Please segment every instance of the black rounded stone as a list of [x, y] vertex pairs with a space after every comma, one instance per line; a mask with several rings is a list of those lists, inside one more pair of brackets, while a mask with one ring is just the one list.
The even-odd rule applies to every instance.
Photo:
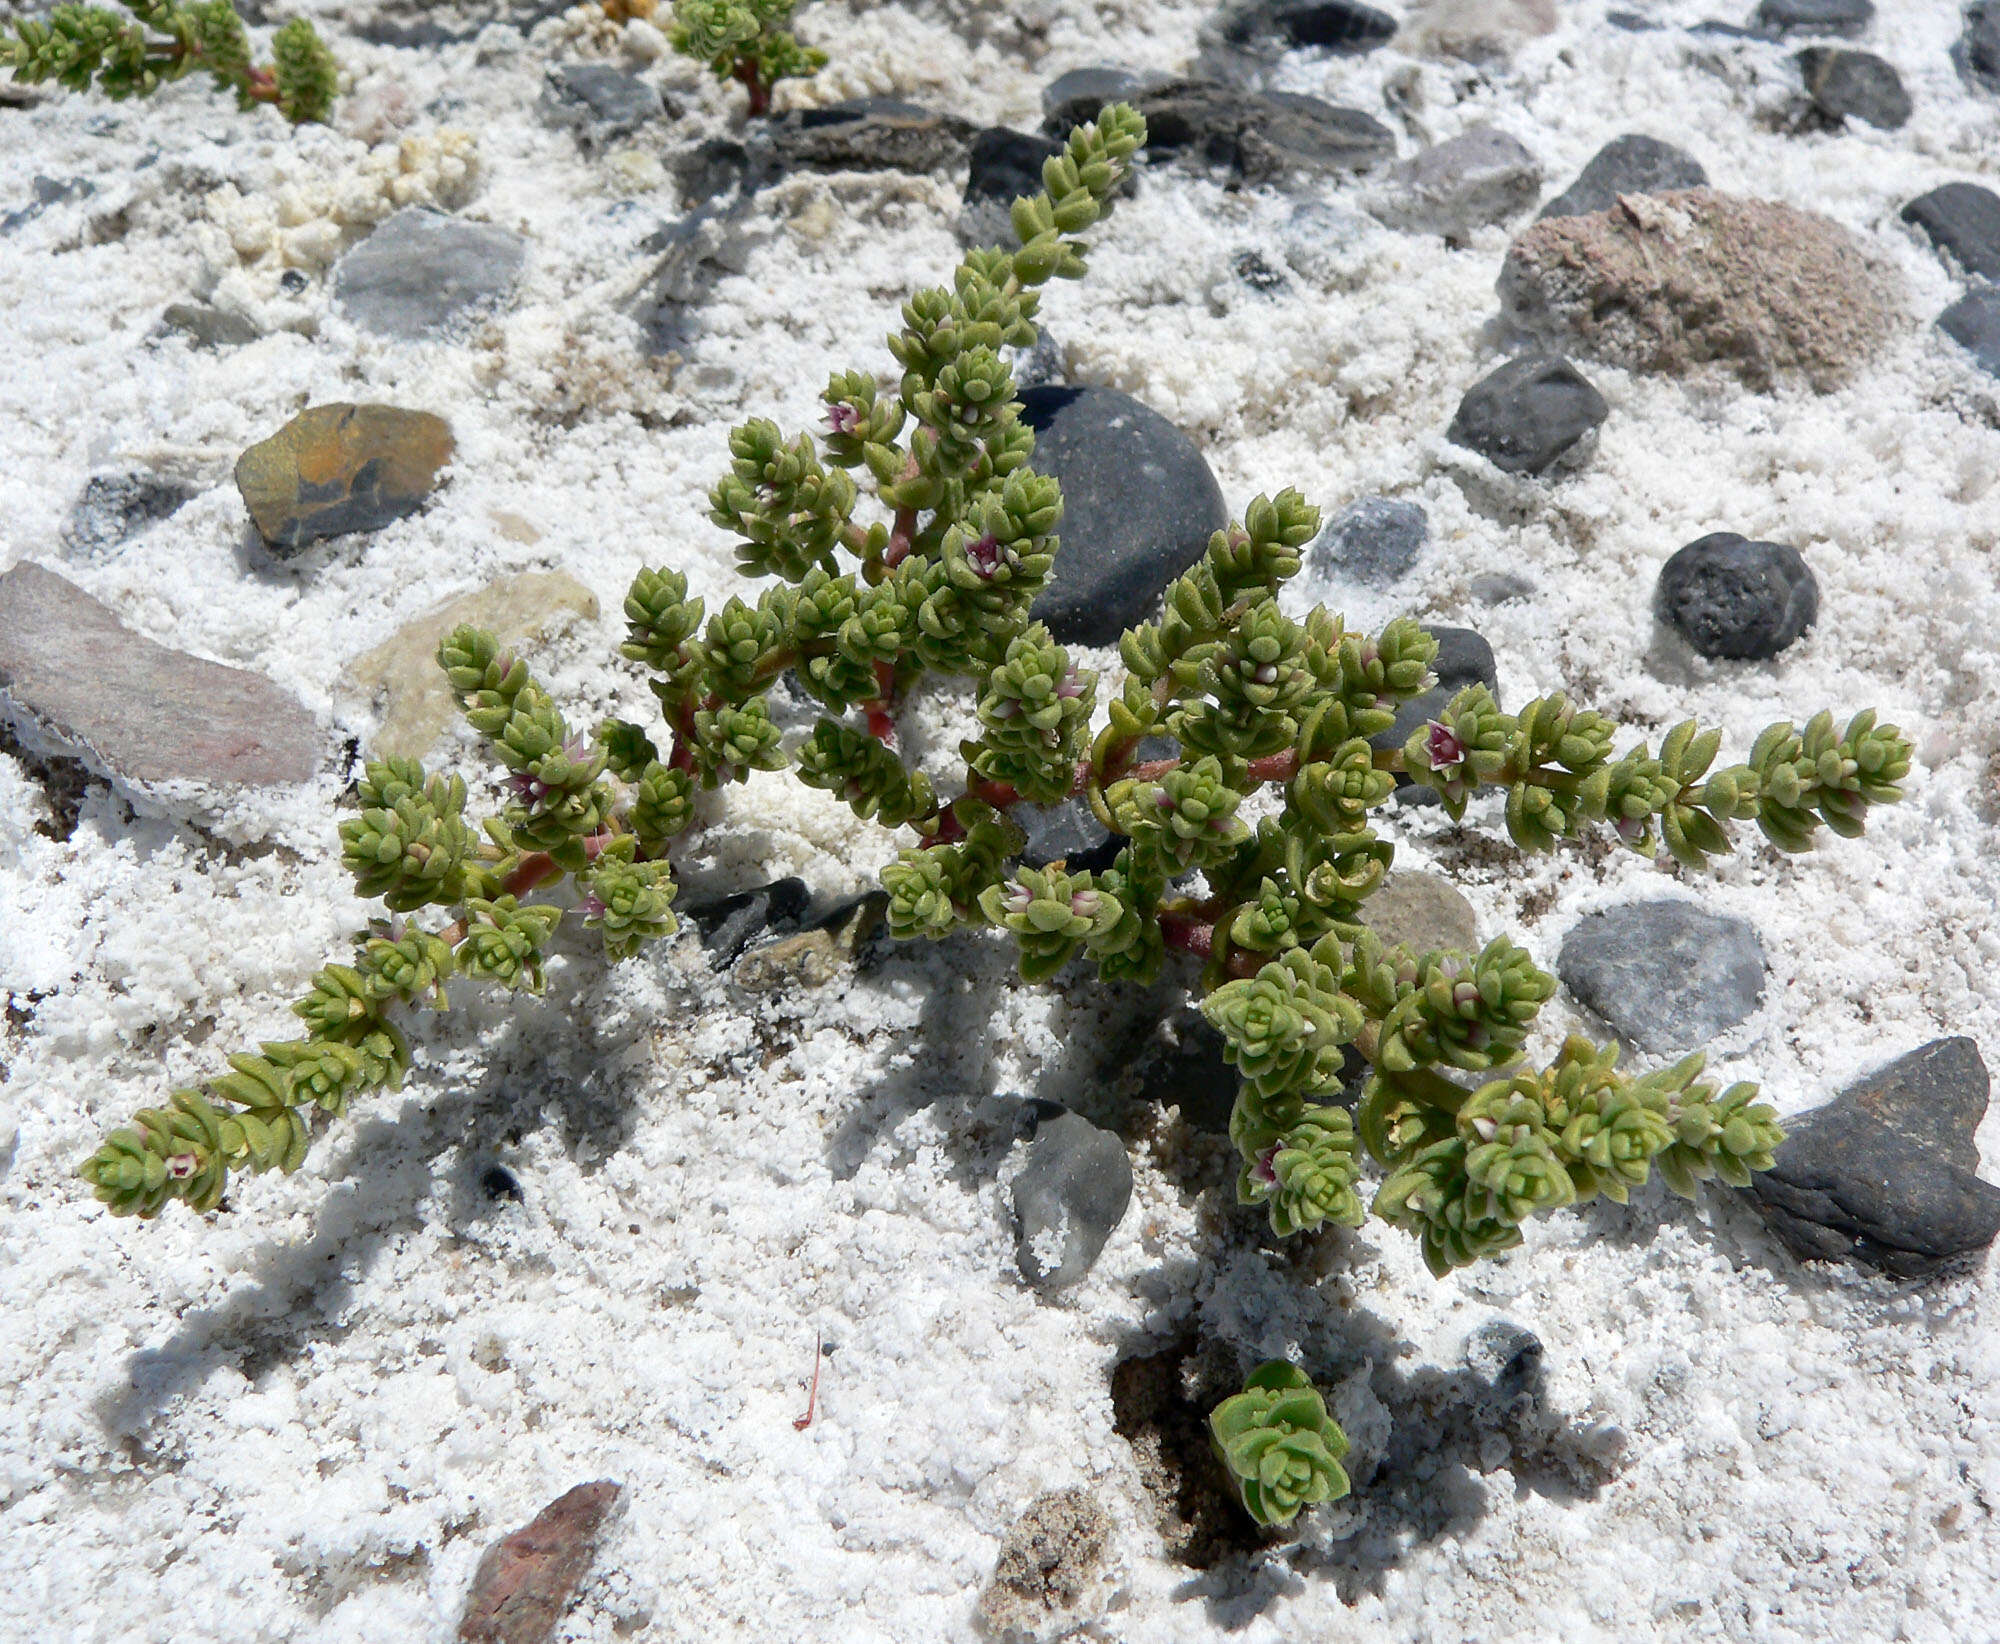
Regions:
[[1732, 532], [1710, 534], [1678, 550], [1660, 570], [1655, 603], [1659, 616], [1683, 635], [1699, 654], [1712, 659], [1766, 660], [1776, 656], [1803, 634], [1816, 620], [1818, 602], [1817, 580], [1799, 552], [1788, 545], [1748, 540]]
[[1970, 352], [1976, 364], [1991, 375], [2000, 376], [2000, 286], [1981, 284], [1944, 310], [1936, 323], [1943, 332]]
[[1577, 216], [1609, 209], [1620, 194], [1651, 194], [1707, 185], [1705, 169], [1690, 155], [1668, 143], [1642, 134], [1628, 134], [1614, 139], [1591, 158], [1573, 184], [1543, 207], [1538, 218]]
[[1894, 66], [1874, 54], [1838, 48], [1812, 47], [1798, 54], [1797, 59], [1806, 91], [1821, 114], [1832, 120], [1854, 118], [1883, 130], [1900, 129], [1911, 118], [1912, 103]]
[[1059, 550], [1050, 583], [1032, 609], [1058, 641], [1110, 645], [1129, 627], [1153, 614], [1167, 584], [1201, 557], [1212, 533], [1228, 523], [1222, 493], [1204, 458], [1187, 435], [1147, 406], [1116, 390], [1047, 385], [1022, 392], [1023, 420], [1037, 435], [1032, 467], [1059, 480], [1064, 498]]
[[1445, 436], [1451, 442], [1480, 453], [1502, 471], [1536, 476], [1588, 454], [1584, 443], [1608, 416], [1608, 405], [1595, 388], [1565, 358], [1530, 355], [1507, 362], [1468, 389]]
[[1900, 214], [1903, 220], [1921, 228], [1939, 251], [1946, 253], [1971, 274], [1991, 279], [2000, 276], [2000, 195], [1978, 184], [1952, 181], [1910, 201]]
[[1106, 103], [1131, 99], [1141, 93], [1149, 83], [1127, 69], [1105, 66], [1092, 66], [1070, 70], [1049, 83], [1041, 93], [1045, 129], [1051, 136], [1064, 137], [1072, 127], [1095, 119]]

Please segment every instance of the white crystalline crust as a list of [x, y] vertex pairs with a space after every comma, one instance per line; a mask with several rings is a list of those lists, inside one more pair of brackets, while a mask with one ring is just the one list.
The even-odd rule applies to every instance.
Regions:
[[[692, 943], [605, 972], [580, 946], [540, 1001], [509, 1014], [468, 986], [424, 1033], [416, 1076], [335, 1128], [297, 1178], [243, 1181], [224, 1216], [113, 1222], [69, 1174], [107, 1126], [290, 1024], [282, 1005], [364, 917], [332, 855], [326, 792], [268, 802], [244, 849], [91, 793], [66, 844], [22, 761], [0, 754], [0, 1161], [0, 1635], [92, 1641], [447, 1641], [480, 1549], [578, 1481], [623, 1479], [630, 1503], [563, 1638], [961, 1639], [1007, 1526], [1040, 1491], [1086, 1482], [1113, 1513], [1125, 1579], [1100, 1634], [1130, 1644], [1203, 1639], [1920, 1641], [1991, 1639], [2000, 1556], [2000, 1343], [1992, 1266], [1914, 1296], [1848, 1274], [1800, 1277], [1726, 1195], [1544, 1220], [1512, 1259], [1436, 1283], [1407, 1239], [1378, 1225], [1297, 1267], [1261, 1247], [1231, 1209], [1230, 1161], [1127, 1105], [1129, 1050], [1098, 991], [1019, 988], [998, 956], [966, 941], [815, 990], [751, 997], [710, 976]], [[851, 179], [787, 184], [668, 384], [648, 372], [619, 305], [645, 272], [639, 243], [678, 208], [647, 153], [725, 128], [737, 94], [668, 59], [647, 68], [691, 114], [593, 162], [534, 113], [545, 66], [605, 39], [559, 22], [420, 52], [364, 46], [316, 5], [355, 81], [355, 136], [242, 116], [193, 81], [141, 106], [74, 96], [0, 114], [0, 205], [30, 198], [35, 175], [97, 184], [0, 240], [0, 567], [26, 556], [65, 570], [145, 635], [268, 674], [329, 716], [339, 669], [435, 602], [516, 570], [564, 568], [606, 608], [535, 660], [581, 723], [651, 701], [613, 655], [622, 590], [641, 563], [677, 563], [712, 600], [739, 586], [702, 500], [744, 415], [808, 425], [829, 370], [872, 363], [909, 285], [952, 266], [952, 187]], [[1490, 932], [1514, 929], [1545, 964], [1578, 913], [1643, 894], [1688, 894], [1757, 923], [1773, 964], [1763, 1009], [1713, 1050], [1795, 1112], [1860, 1070], [1946, 1031], [2000, 1050], [1993, 762], [2000, 740], [1996, 391], [1921, 322], [1829, 397], [1588, 371], [1613, 406], [1594, 460], [1559, 484], [1505, 484], [1440, 438], [1462, 390], [1489, 367], [1501, 229], [1460, 249], [1370, 226], [1339, 188], [1293, 232], [1294, 200], [1158, 170], [1101, 235], [1091, 283], [1045, 305], [1072, 378], [1135, 392], [1201, 441], [1233, 506], [1288, 483], [1330, 506], [1376, 491], [1423, 501], [1434, 539], [1406, 586], [1418, 615], [1474, 623], [1492, 640], [1509, 702], [1557, 687], [1653, 732], [1690, 710], [1744, 737], [1778, 714], [1873, 702], [1916, 735], [1914, 796], [1858, 842], [1792, 861], [1753, 848], [1698, 885], [1623, 854], [1474, 852], [1430, 815], [1396, 824], [1406, 859], [1457, 875]], [[1689, 146], [1720, 186], [1826, 211], [1883, 252], [1922, 322], [1959, 288], [1895, 214], [1918, 191], [2000, 168], [2000, 125], [1949, 66], [1959, 8], [1929, 0], [1876, 25], [1917, 106], [1906, 132], [1785, 135], [1786, 49], [1612, 29], [1581, 4], [1501, 68], [1405, 56], [1288, 63], [1279, 82], [1400, 120], [1401, 152], [1487, 122], [1521, 139], [1559, 187], [1612, 135], [1639, 129]], [[1107, 1392], [1111, 1365], [1199, 1317], [1246, 1360], [1302, 1347], [1379, 1453], [1389, 1411], [1423, 1447], [1437, 1412], [1406, 1390], [1496, 1314], [1542, 1338], [1549, 1404], [1569, 1429], [1625, 1432], [1615, 1476], [1593, 1492], [1447, 1462], [1357, 1527], [1350, 1515], [1230, 1586], [1167, 1562]], [[389, 346], [275, 279], [289, 213], [368, 175], [369, 145], [475, 132], [479, 183], [460, 209], [530, 239], [518, 300], [457, 344]], [[800, 27], [838, 66], [794, 98], [900, 91], [1027, 127], [1046, 79], [1091, 61], [1182, 67], [1206, 6], [1040, 0], [1035, 5], [808, 6]], [[428, 512], [280, 568], [250, 552], [228, 465], [307, 401], [369, 398], [441, 411], [459, 438], [453, 478]], [[1060, 1098], [1136, 1137], [1134, 1204], [1085, 1284], [1044, 1305], [1018, 1279], [1002, 1181], [1014, 1091]], [[1656, 643], [1651, 581], [1673, 549], [1715, 528], [1797, 543], [1821, 579], [1820, 627], [1771, 668], [1684, 665]], [[889, 846], [820, 796], [773, 778], [732, 794], [683, 875], [692, 892], [798, 871], [829, 897], [864, 885]], [[65, 562], [65, 513], [92, 472], [154, 464], [208, 490], [113, 555]], [[233, 350], [148, 340], [160, 311], [228, 282], [227, 299], [272, 334]], [[227, 189], [276, 234], [217, 267], [212, 199]], [[963, 728], [946, 696], [921, 698], [907, 736], [942, 766]], [[1524, 574], [1535, 597], [1487, 610], [1468, 600], [1473, 574]], [[1289, 293], [1257, 294], [1231, 272], [1244, 248], [1288, 275]], [[815, 1330], [828, 1342], [815, 1422], [799, 1432]], [[488, 1201], [478, 1179], [496, 1161], [523, 1183], [524, 1204]], [[1706, 0], [1669, 0], [1660, 21], [1698, 22]], [[1540, 1052], [1575, 1020], [1552, 1006]]]

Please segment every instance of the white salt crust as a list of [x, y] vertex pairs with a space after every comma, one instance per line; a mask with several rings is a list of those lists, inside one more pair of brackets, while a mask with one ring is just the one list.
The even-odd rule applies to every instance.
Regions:
[[[459, 987], [407, 1086], [334, 1126], [297, 1177], [241, 1182], [225, 1216], [114, 1222], [70, 1174], [105, 1129], [290, 1022], [281, 1005], [365, 917], [333, 855], [329, 788], [261, 801], [209, 827], [133, 817], [99, 788], [67, 844], [36, 832], [47, 804], [18, 761], [0, 755], [0, 984], [10, 995], [0, 1094], [0, 1636], [116, 1641], [448, 1640], [480, 1549], [577, 1481], [620, 1478], [629, 1503], [560, 1638], [926, 1640], [963, 1637], [1007, 1526], [1039, 1491], [1088, 1483], [1118, 1524], [1105, 1639], [1953, 1641], [1997, 1638], [2000, 1346], [1992, 1265], [1922, 1291], [1790, 1264], [1726, 1195], [1542, 1220], [1512, 1258], [1434, 1282], [1406, 1238], [1375, 1224], [1292, 1267], [1230, 1205], [1228, 1160], [1130, 1105], [1101, 992], [1018, 987], [997, 952], [963, 941], [816, 990], [753, 998], [710, 976], [691, 942], [608, 971], [582, 948], [519, 1010]], [[1609, 28], [1587, 3], [1505, 65], [1295, 56], [1278, 79], [1388, 119], [1405, 154], [1484, 121], [1526, 142], [1558, 188], [1612, 135], [1643, 130], [1690, 147], [1719, 186], [1829, 212], [1900, 273], [1911, 318], [1847, 390], [1823, 397], [1586, 369], [1613, 408], [1590, 465], [1555, 483], [1510, 482], [1440, 439], [1461, 391], [1494, 362], [1499, 228], [1458, 251], [1354, 217], [1354, 185], [1241, 194], [1162, 168], [1100, 235], [1091, 280], [1045, 305], [1072, 378], [1135, 392], [1200, 441], [1232, 505], [1289, 483], [1330, 507], [1373, 490], [1421, 500], [1434, 528], [1408, 607], [1487, 634], [1510, 702], [1559, 686], [1654, 733], [1688, 711], [1746, 738], [1770, 717], [1873, 703], [1912, 730], [1924, 763], [1868, 839], [1797, 861], [1754, 847], [1701, 879], [1623, 855], [1475, 853], [1433, 817], [1394, 822], [1406, 861], [1455, 872], [1490, 933], [1513, 929], [1545, 964], [1579, 913], [1636, 896], [1688, 896], [1756, 923], [1771, 961], [1764, 1007], [1714, 1048], [1719, 1072], [1758, 1079], [1786, 1112], [1938, 1033], [2000, 1047], [1995, 833], [1997, 394], [1928, 323], [1960, 287], [1895, 214], [1917, 192], [2000, 163], [1993, 100], [1960, 87], [1948, 59], [1958, 8], [1929, 0], [1883, 12], [1866, 44], [1898, 64], [1917, 110], [1905, 131], [1787, 135], [1787, 49]], [[28, 199], [35, 175], [96, 183], [0, 240], [0, 559], [57, 566], [151, 638], [268, 673], [352, 735], [370, 720], [334, 689], [339, 669], [436, 601], [520, 569], [567, 569], [606, 609], [535, 659], [580, 723], [651, 701], [614, 655], [622, 590], [641, 563], [676, 563], [711, 600], [739, 587], [701, 499], [742, 416], [806, 425], [830, 369], [890, 365], [880, 341], [907, 289], [954, 263], [955, 179], [797, 179], [765, 196], [745, 273], [723, 280], [672, 380], [642, 363], [620, 305], [645, 271], [637, 243], [676, 212], [658, 127], [592, 161], [533, 112], [547, 63], [620, 45], [572, 18], [420, 53], [337, 42], [356, 83], [336, 129], [294, 133], [186, 83], [140, 106], [75, 96], [0, 114], [0, 204]], [[1545, 1342], [1549, 1407], [1620, 1460], [1596, 1492], [1450, 1466], [1416, 1492], [1460, 1507], [1445, 1527], [1330, 1514], [1305, 1551], [1205, 1578], [1164, 1559], [1130, 1451], [1111, 1429], [1110, 1366], [1196, 1321], [1251, 1359], [1292, 1350], [1344, 1380], [1336, 1404], [1378, 1453], [1397, 1385], [1503, 1315]], [[1041, 83], [1090, 61], [1183, 68], [1204, 6], [943, 3], [807, 7], [800, 26], [836, 64], [800, 100], [894, 92], [1029, 126]], [[277, 277], [366, 225], [388, 176], [457, 189], [433, 164], [446, 129], [477, 142], [465, 214], [529, 237], [518, 298], [461, 343], [387, 344]], [[229, 464], [305, 403], [359, 397], [441, 411], [460, 442], [451, 482], [426, 513], [276, 568], [250, 548]], [[1084, 1285], [1047, 1305], [1018, 1281], [1003, 1185], [1016, 1091], [1063, 1099], [1136, 1137], [1134, 1205]], [[1654, 572], [1680, 544], [1716, 528], [1796, 543], [1822, 582], [1820, 626], [1770, 667], [1676, 661], [1648, 614]], [[762, 779], [730, 796], [683, 875], [692, 892], [797, 871], [828, 896], [865, 885], [888, 841], [796, 784]], [[174, 517], [98, 561], [67, 557], [61, 527], [90, 473], [137, 465], [208, 487]], [[209, 353], [154, 333], [163, 306], [212, 292], [273, 329], [253, 345]], [[673, 140], [725, 129], [736, 101], [635, 29], [623, 49], [691, 112]], [[911, 709], [911, 744], [949, 753], [954, 715], [932, 697]], [[1468, 579], [1505, 569], [1537, 585], [1532, 600], [1475, 607]], [[1244, 248], [1290, 274], [1288, 293], [1256, 295], [1230, 272]], [[816, 1330], [829, 1345], [813, 1426], [795, 1431]], [[517, 1174], [525, 1203], [489, 1203], [476, 1181], [495, 1162]], [[1706, 0], [1669, 0], [1660, 22], [1700, 21]], [[1578, 1023], [1552, 1005], [1536, 1050]]]

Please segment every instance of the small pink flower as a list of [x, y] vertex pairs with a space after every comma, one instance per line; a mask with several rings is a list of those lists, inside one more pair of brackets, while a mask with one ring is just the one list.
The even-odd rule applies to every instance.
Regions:
[[171, 1156], [165, 1162], [167, 1173], [174, 1180], [185, 1180], [194, 1174], [198, 1166], [198, 1156], [192, 1153], [183, 1153]]
[[1076, 668], [1069, 668], [1058, 687], [1056, 694], [1059, 699], [1070, 700], [1077, 698], [1083, 693]]
[[967, 544], [965, 550], [968, 559], [976, 573], [984, 580], [991, 580], [998, 572], [1005, 560], [1005, 553], [995, 534], [988, 533], [980, 538]]
[[1277, 1176], [1274, 1162], [1276, 1154], [1279, 1150], [1279, 1144], [1274, 1143], [1261, 1152], [1251, 1166], [1251, 1174], [1257, 1180], [1269, 1186], [1277, 1186]]
[[607, 911], [607, 905], [593, 892], [586, 892], [580, 900], [579, 905], [589, 919], [601, 919]]
[[1098, 893], [1092, 890], [1083, 890], [1073, 894], [1070, 903], [1073, 915], [1088, 919], [1094, 919], [1100, 910], [1101, 899]]
[[1642, 818], [1620, 817], [1614, 821], [1614, 826], [1621, 839], [1628, 845], [1636, 845], [1643, 839], [1646, 829], [1646, 823]]
[[1427, 756], [1433, 769], [1441, 769], [1464, 761], [1467, 751], [1464, 743], [1452, 730], [1438, 720], [1428, 721]]
[[829, 430], [836, 435], [851, 435], [857, 432], [860, 426], [860, 412], [854, 407], [844, 403], [836, 403], [829, 407], [826, 418]]

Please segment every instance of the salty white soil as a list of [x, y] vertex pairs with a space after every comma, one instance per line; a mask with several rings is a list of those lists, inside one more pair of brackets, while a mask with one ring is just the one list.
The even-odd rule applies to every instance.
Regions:
[[[100, 784], [66, 843], [23, 762], [0, 754], [0, 1387], [0, 1638], [112, 1641], [447, 1640], [481, 1549], [575, 1482], [622, 1479], [628, 1504], [561, 1637], [930, 1641], [965, 1637], [1004, 1531], [1037, 1492], [1085, 1482], [1118, 1524], [1101, 1639], [1949, 1641], [2000, 1639], [2000, 1329], [1993, 1266], [1921, 1290], [1792, 1263], [1726, 1194], [1548, 1219], [1512, 1257], [1440, 1282], [1381, 1224], [1292, 1253], [1238, 1209], [1216, 1144], [1130, 1099], [1132, 1005], [1092, 986], [1028, 991], [978, 942], [910, 953], [822, 987], [754, 995], [711, 975], [693, 940], [609, 970], [581, 948], [521, 1007], [457, 988], [408, 1085], [330, 1129], [296, 1177], [243, 1180], [219, 1216], [113, 1221], [71, 1174], [106, 1129], [291, 1022], [283, 1004], [365, 918], [330, 848], [337, 780], [215, 820], [137, 817]], [[1295, 55], [1279, 80], [1388, 119], [1406, 152], [1488, 121], [1527, 143], [1558, 188], [1611, 136], [1638, 129], [1689, 147], [1720, 187], [1823, 210], [1865, 237], [1902, 281], [1908, 321], [1847, 390], [1824, 396], [1587, 369], [1613, 406], [1595, 458], [1573, 478], [1507, 484], [1440, 438], [1462, 391], [1495, 361], [1500, 228], [1457, 250], [1355, 216], [1353, 185], [1242, 193], [1163, 168], [1101, 233], [1091, 279], [1045, 305], [1072, 380], [1132, 391], [1198, 438], [1234, 507], [1287, 483], [1329, 506], [1375, 490], [1422, 500], [1434, 529], [1408, 608], [1488, 634], [1510, 702], [1559, 686], [1651, 733], [1688, 712], [1749, 737], [1770, 718], [1874, 703], [1919, 745], [1910, 802], [1807, 860], [1751, 846], [1706, 879], [1601, 850], [1531, 861], [1428, 817], [1396, 823], [1404, 861], [1439, 866], [1546, 964], [1580, 912], [1642, 895], [1687, 895], [1756, 923], [1772, 964], [1763, 1008], [1712, 1051], [1794, 1112], [1890, 1057], [1948, 1031], [2000, 1052], [1994, 763], [2000, 747], [1997, 391], [1929, 323], [1959, 286], [1895, 214], [1917, 192], [2000, 166], [2000, 103], [1962, 88], [1946, 56], [1960, 19], [1945, 0], [1885, 8], [1865, 45], [1897, 63], [1917, 109], [1903, 132], [1789, 133], [1785, 48], [1611, 29], [1588, 0], [1504, 63]], [[649, 37], [558, 21], [419, 52], [362, 45], [318, 4], [354, 84], [333, 129], [293, 131], [187, 82], [142, 105], [63, 95], [0, 115], [0, 208], [24, 202], [36, 175], [95, 184], [0, 241], [0, 559], [52, 565], [157, 640], [265, 672], [363, 741], [375, 708], [338, 690], [340, 669], [437, 601], [517, 570], [566, 569], [605, 607], [534, 659], [580, 723], [652, 703], [615, 652], [623, 587], [641, 564], [675, 563], [713, 600], [739, 586], [702, 499], [743, 416], [808, 425], [830, 369], [891, 364], [881, 341], [906, 290], [955, 262], [956, 179], [800, 178], [764, 195], [743, 274], [721, 282], [686, 360], [655, 370], [622, 306], [649, 266], [638, 243], [681, 211], [659, 153], [728, 125], [738, 105]], [[1165, 1559], [1131, 1451], [1111, 1427], [1110, 1368], [1197, 1322], [1249, 1361], [1293, 1350], [1347, 1385], [1339, 1405], [1357, 1438], [1443, 1429], [1417, 1388], [1495, 1316], [1542, 1338], [1555, 1449], [1606, 1469], [1518, 1466], [1507, 1441], [1442, 1454], [1295, 1548], [1200, 1575]], [[1041, 83], [1087, 62], [1183, 68], [1205, 7], [1140, 0], [857, 4], [800, 14], [836, 64], [795, 100], [895, 91], [992, 123], [1035, 124]], [[362, 398], [439, 411], [459, 437], [452, 478], [426, 513], [278, 567], [251, 546], [229, 465], [306, 403]], [[318, 271], [377, 216], [389, 174], [531, 242], [516, 301], [461, 340], [409, 347], [356, 332]], [[1005, 1185], [1013, 1092], [1058, 1097], [1132, 1138], [1136, 1201], [1086, 1284], [1047, 1305], [1017, 1279]], [[1715, 528], [1798, 544], [1822, 586], [1819, 626], [1772, 666], [1685, 664], [1657, 639], [1649, 598], [1666, 555]], [[682, 874], [691, 894], [799, 872], [827, 897], [864, 887], [890, 843], [821, 797], [771, 778], [728, 796]], [[690, 113], [593, 159], [534, 112], [545, 66], [590, 55], [642, 65]], [[204, 486], [199, 498], [108, 557], [72, 556], [62, 526], [91, 473], [153, 466]], [[201, 353], [157, 328], [163, 306], [213, 292], [270, 329], [250, 346]], [[1488, 610], [1467, 589], [1483, 570], [1526, 576], [1535, 596]], [[1259, 296], [1231, 272], [1242, 249], [1292, 273], [1289, 293]], [[816, 1332], [829, 1346], [815, 1423], [795, 1431]], [[909, 734], [948, 751], [955, 708], [922, 702]], [[477, 1183], [496, 1162], [519, 1176], [526, 1202], [490, 1201]], [[368, 163], [369, 144], [420, 137], [407, 164]], [[1543, 1053], [1578, 1019], [1560, 1002], [1544, 1015]], [[465, 739], [439, 755], [481, 775]]]

